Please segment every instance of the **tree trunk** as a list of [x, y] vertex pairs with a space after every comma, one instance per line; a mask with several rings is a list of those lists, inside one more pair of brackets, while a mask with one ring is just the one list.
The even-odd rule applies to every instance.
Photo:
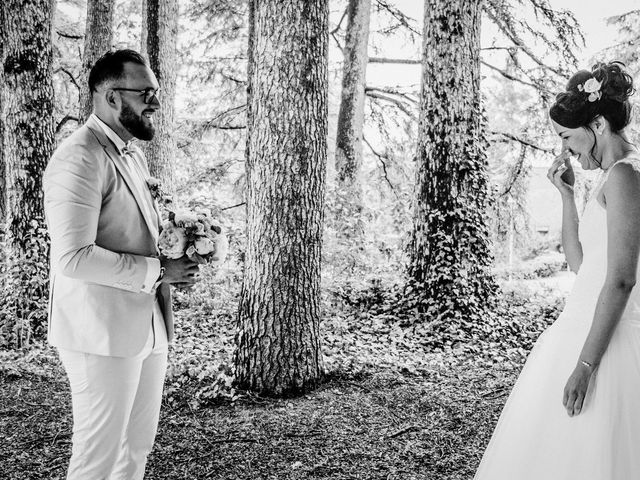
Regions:
[[[4, 152], [4, 119], [2, 93], [3, 92], [4, 78], [3, 69], [0, 69], [0, 242], [3, 240], [6, 214], [6, 174]], [[4, 28], [0, 33], [0, 65], [4, 65]]]
[[451, 325], [451, 319], [461, 319], [467, 322], [479, 321], [496, 287], [490, 272], [491, 259], [486, 221], [487, 192], [485, 119], [481, 101], [479, 61], [481, 0], [427, 0], [425, 4], [422, 81], [418, 139], [417, 166], [413, 228], [409, 248], [409, 274], [416, 287], [414, 291], [422, 298], [421, 309], [432, 319], [442, 319], [444, 325]]
[[147, 45], [148, 37], [148, 29], [147, 0], [141, 0], [141, 10], [142, 14], [141, 31], [141, 38], [140, 53], [148, 59]]
[[328, 0], [307, 1], [303, 0], [250, 0], [249, 15], [248, 122], [246, 157], [247, 189], [247, 240], [243, 281], [239, 308], [235, 358], [236, 380], [239, 387], [270, 395], [282, 395], [303, 392], [316, 386], [321, 378], [322, 368], [319, 331], [320, 313], [320, 268], [327, 144], [328, 50]]
[[360, 178], [363, 151], [362, 144], [363, 138], [364, 108], [366, 77], [366, 69], [368, 61], [368, 43], [371, 0], [350, 0], [348, 8], [348, 21], [344, 53], [342, 93], [337, 126], [335, 161], [338, 182], [335, 197], [336, 209], [332, 211], [332, 220], [338, 242], [344, 245], [349, 254], [343, 260], [353, 267], [360, 263], [359, 257], [350, 254], [363, 250], [364, 222], [362, 217], [363, 203], [363, 193]]
[[81, 77], [79, 82], [80, 86], [80, 109], [79, 113], [80, 123], [84, 123], [92, 112], [93, 107], [92, 102], [92, 95], [88, 87], [88, 76], [91, 69], [95, 62], [105, 53], [111, 50], [113, 43], [114, 6], [115, 0], [87, 0], [87, 10], [85, 40], [83, 56]]
[[162, 107], [156, 115], [156, 134], [153, 140], [147, 144], [145, 151], [149, 163], [150, 173], [161, 181], [166, 192], [174, 192], [173, 165], [177, 150], [174, 132], [175, 97], [177, 71], [177, 57], [176, 48], [178, 25], [178, 5], [177, 0], [146, 0], [147, 6], [146, 12], [147, 32], [147, 53], [151, 68], [156, 75], [161, 89], [160, 96]]
[[336, 168], [339, 182], [351, 186], [358, 182], [357, 178], [362, 162], [362, 143], [364, 116], [364, 106], [366, 78], [366, 69], [368, 61], [368, 43], [371, 0], [350, 0], [348, 10], [348, 22], [344, 52], [344, 59], [342, 89], [342, 95], [338, 119], [336, 149]]
[[28, 345], [31, 334], [44, 334], [48, 285], [48, 243], [44, 221], [42, 175], [54, 147], [52, 61], [52, 30], [53, 0], [34, 0], [27, 2], [16, 0], [4, 0], [0, 5], [0, 24], [3, 30], [4, 48], [3, 66], [4, 80], [2, 92], [3, 115], [5, 120], [4, 137], [4, 156], [6, 168], [7, 203], [7, 244], [8, 272], [1, 296], [0, 315], [0, 345]]

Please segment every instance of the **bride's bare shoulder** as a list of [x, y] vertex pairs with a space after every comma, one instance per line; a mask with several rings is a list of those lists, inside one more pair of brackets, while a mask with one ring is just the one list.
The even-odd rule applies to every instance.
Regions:
[[613, 195], [640, 197], [640, 156], [630, 156], [618, 161], [610, 167], [603, 190], [605, 197]]

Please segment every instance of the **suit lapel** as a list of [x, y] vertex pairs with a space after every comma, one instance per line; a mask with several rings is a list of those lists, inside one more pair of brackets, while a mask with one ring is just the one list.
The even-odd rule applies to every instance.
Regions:
[[[107, 155], [112, 161], [121, 175], [135, 199], [141, 214], [144, 219], [156, 245], [158, 244], [158, 226], [148, 214], [143, 202], [149, 202], [141, 196], [138, 189], [135, 186], [135, 181], [125, 163], [126, 160], [118, 153], [115, 147], [102, 131], [99, 125], [95, 124], [90, 119], [87, 124], [102, 145]], [[131, 161], [138, 161], [132, 157]], [[154, 210], [156, 209], [154, 204]]]
[[152, 216], [146, 220], [148, 220], [148, 224], [152, 225], [152, 233], [155, 232], [154, 235], [157, 244], [157, 237], [161, 223], [160, 220], [160, 214], [156, 202], [151, 193], [146, 182], [150, 175], [144, 161], [143, 157], [135, 152], [132, 151], [130, 160], [136, 164], [134, 168], [144, 179], [144, 200], [147, 206], [152, 208], [143, 209], [147, 214]]
[[[149, 191], [149, 196], [151, 200], [157, 221], [158, 231], [160, 231], [162, 226], [162, 215], [159, 206], [158, 201], [152, 196]], [[146, 178], [150, 178], [151, 175], [145, 162], [139, 162], [139, 165], [141, 165], [142, 170], [146, 176]]]

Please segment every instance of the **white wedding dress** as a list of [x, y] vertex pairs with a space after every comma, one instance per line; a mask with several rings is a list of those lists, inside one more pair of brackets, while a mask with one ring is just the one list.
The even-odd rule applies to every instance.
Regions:
[[583, 251], [583, 259], [572, 291], [560, 316], [538, 339], [509, 397], [475, 476], [474, 480], [631, 480], [640, 479], [640, 280], [632, 291], [628, 304], [589, 386], [582, 413], [570, 418], [562, 404], [564, 387], [575, 366], [592, 322], [597, 300], [605, 279], [607, 242], [606, 211], [597, 198], [608, 176], [605, 172], [585, 208], [579, 227], [579, 236]]

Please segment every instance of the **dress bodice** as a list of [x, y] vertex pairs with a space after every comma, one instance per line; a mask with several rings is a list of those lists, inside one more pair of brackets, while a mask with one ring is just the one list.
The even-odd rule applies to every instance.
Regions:
[[[607, 181], [610, 169], [603, 172], [586, 205], [579, 226], [578, 235], [582, 247], [583, 255], [582, 263], [579, 269], [571, 295], [567, 300], [567, 307], [571, 310], [575, 307], [585, 311], [585, 307], [589, 306], [591, 310], [595, 310], [596, 303], [607, 274], [607, 212], [606, 207], [600, 203], [601, 193]], [[626, 308], [621, 321], [640, 321], [640, 285], [637, 285], [632, 291]], [[628, 158], [640, 163], [640, 158]], [[584, 318], [590, 325], [592, 318]]]

